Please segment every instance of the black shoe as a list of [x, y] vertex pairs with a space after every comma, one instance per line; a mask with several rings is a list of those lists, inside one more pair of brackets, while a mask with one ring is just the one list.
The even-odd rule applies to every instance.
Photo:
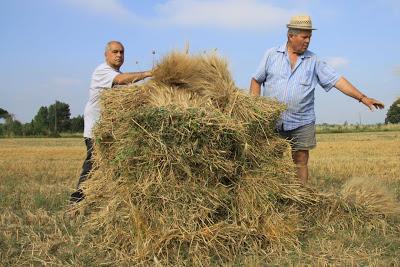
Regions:
[[81, 189], [78, 189], [78, 190], [72, 193], [70, 198], [70, 202], [73, 203], [77, 203], [81, 201], [85, 198], [85, 195]]

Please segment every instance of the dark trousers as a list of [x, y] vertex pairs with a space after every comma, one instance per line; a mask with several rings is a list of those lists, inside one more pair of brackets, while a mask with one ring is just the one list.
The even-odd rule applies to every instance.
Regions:
[[78, 190], [80, 187], [81, 183], [87, 180], [88, 175], [93, 165], [92, 159], [93, 145], [93, 139], [89, 138], [86, 138], [84, 139], [87, 150], [87, 154], [83, 164], [82, 166], [82, 170], [78, 181], [77, 188]]
[[71, 195], [71, 202], [78, 202], [85, 198], [85, 196], [81, 189], [80, 190], [81, 183], [87, 180], [89, 172], [91, 171], [93, 164], [92, 160], [93, 144], [93, 139], [89, 138], [84, 139], [87, 151], [86, 160], [85, 158], [84, 162], [82, 166], [82, 170], [78, 181], [77, 188], [77, 190], [73, 193]]

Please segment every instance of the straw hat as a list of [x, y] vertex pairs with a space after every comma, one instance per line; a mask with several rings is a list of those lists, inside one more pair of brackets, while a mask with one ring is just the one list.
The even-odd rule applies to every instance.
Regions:
[[296, 15], [292, 17], [288, 25], [287, 23], [287, 27], [293, 29], [314, 30], [317, 30], [313, 28], [312, 29], [312, 24], [311, 17], [307, 15]]

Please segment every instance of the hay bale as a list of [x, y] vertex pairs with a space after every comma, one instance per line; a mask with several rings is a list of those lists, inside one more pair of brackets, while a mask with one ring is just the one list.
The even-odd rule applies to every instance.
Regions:
[[275, 101], [248, 95], [235, 87], [225, 62], [213, 54], [194, 56], [174, 52], [169, 55], [157, 66], [152, 80], [143, 84], [103, 92], [101, 119], [94, 130], [96, 140], [94, 157], [96, 166], [84, 188], [87, 198], [82, 204], [86, 210], [87, 220], [84, 229], [92, 246], [111, 260], [127, 263], [146, 264], [157, 261], [163, 264], [185, 264], [204, 265], [232, 262], [239, 257], [248, 254], [256, 255], [283, 251], [298, 247], [298, 234], [302, 231], [299, 206], [313, 202], [313, 197], [296, 180], [287, 142], [279, 138], [273, 129], [276, 122], [285, 107]]
[[85, 210], [86, 218], [81, 238], [105, 260], [123, 265], [157, 264], [176, 266], [192, 265], [201, 266], [241, 263], [246, 255], [278, 256], [300, 248], [300, 237], [310, 228], [321, 225], [326, 218], [348, 218], [349, 210], [344, 199], [319, 194], [299, 184], [295, 177], [295, 171], [290, 155], [290, 145], [275, 133], [274, 128], [277, 120], [285, 107], [274, 100], [251, 96], [236, 88], [227, 68], [227, 63], [214, 54], [193, 56], [174, 52], [165, 57], [157, 66], [152, 81], [115, 90], [105, 90], [101, 97], [102, 108], [100, 120], [95, 129], [94, 169], [83, 186], [87, 198], [77, 206]]

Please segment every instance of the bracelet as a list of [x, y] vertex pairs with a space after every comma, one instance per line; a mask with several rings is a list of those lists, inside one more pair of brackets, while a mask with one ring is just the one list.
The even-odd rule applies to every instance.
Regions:
[[362, 94], [362, 95], [359, 99], [358, 98], [359, 102], [363, 102], [361, 101], [366, 97], [368, 97], [366, 95]]

